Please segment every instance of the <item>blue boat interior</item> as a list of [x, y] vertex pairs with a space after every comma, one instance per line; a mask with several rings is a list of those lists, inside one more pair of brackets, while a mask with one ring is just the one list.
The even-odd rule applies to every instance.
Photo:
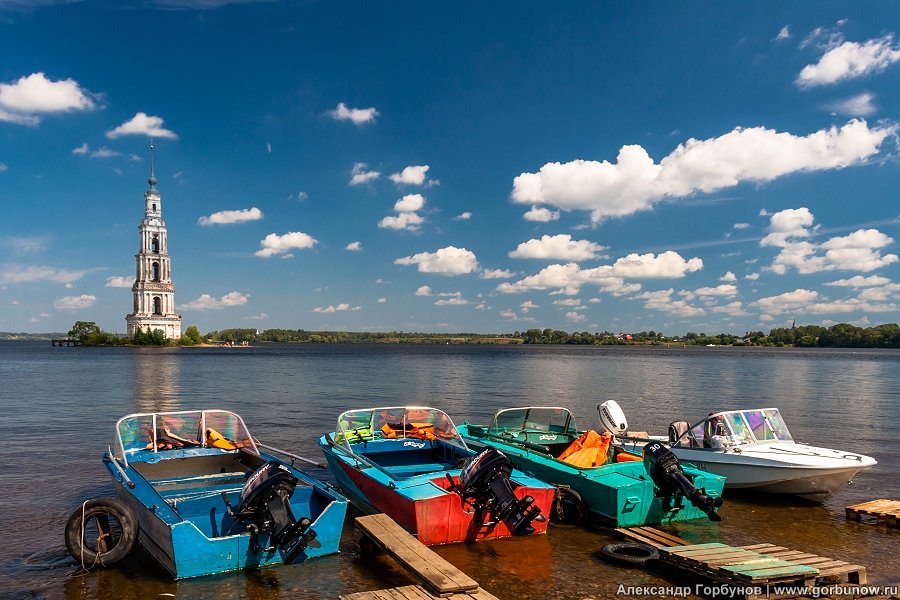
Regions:
[[[153, 454], [161, 459], [155, 462], [141, 462], [139, 457], [132, 457], [130, 464], [181, 519], [192, 522], [209, 539], [242, 533], [244, 528], [229, 516], [222, 492], [226, 494], [230, 503], [236, 508], [240, 505], [240, 496], [250, 474], [266, 462], [263, 458], [243, 450], [228, 452], [201, 450], [164, 450]], [[291, 509], [297, 518], [305, 516], [314, 521], [333, 500], [301, 478], [291, 497]], [[172, 458], [162, 458], [167, 453], [173, 454]]]
[[395, 479], [404, 479], [430, 473], [461, 468], [464, 460], [470, 457], [471, 453], [458, 446], [439, 440], [419, 440], [409, 439], [403, 440], [378, 439], [351, 445], [351, 451], [375, 464]]

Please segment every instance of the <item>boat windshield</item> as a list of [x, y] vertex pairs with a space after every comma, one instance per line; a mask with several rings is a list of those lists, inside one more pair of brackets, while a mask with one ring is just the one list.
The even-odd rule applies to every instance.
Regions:
[[120, 418], [116, 425], [115, 456], [127, 463], [128, 457], [143, 451], [156, 452], [191, 447], [214, 448], [225, 450], [235, 450], [245, 447], [258, 455], [258, 450], [252, 437], [240, 416], [232, 412], [221, 410], [207, 410], [205, 411], [187, 411], [152, 413], [136, 413]]
[[464, 449], [468, 449], [449, 416], [441, 410], [427, 407], [401, 406], [351, 410], [343, 413], [339, 416], [334, 436], [334, 441], [349, 450], [351, 444], [379, 439], [415, 439], [440, 440], [457, 446]]
[[574, 418], [568, 409], [559, 407], [523, 407], [501, 410], [496, 413], [488, 430], [489, 434], [501, 434], [505, 432], [543, 432], [576, 434], [577, 430], [575, 425]]
[[714, 414], [693, 427], [689, 435], [694, 439], [695, 446], [716, 447], [775, 441], [793, 442], [793, 439], [777, 408], [766, 408], [740, 411], [727, 411]]

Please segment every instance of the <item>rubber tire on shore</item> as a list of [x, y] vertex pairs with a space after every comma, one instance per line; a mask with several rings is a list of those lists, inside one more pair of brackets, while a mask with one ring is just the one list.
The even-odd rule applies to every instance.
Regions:
[[600, 552], [604, 559], [610, 562], [634, 566], [643, 566], [649, 561], [656, 560], [660, 557], [657, 549], [650, 545], [637, 542], [620, 542], [607, 544], [601, 548]]
[[587, 510], [579, 493], [567, 487], [558, 487], [556, 491], [550, 513], [551, 522], [558, 525], [570, 525], [574, 526], [583, 524], [587, 516]]
[[[129, 508], [121, 501], [115, 498], [99, 498], [90, 500], [73, 512], [66, 525], [65, 532], [66, 547], [71, 556], [89, 566], [99, 565], [108, 566], [117, 563], [128, 555], [133, 548], [138, 536], [137, 523]], [[113, 545], [104, 552], [94, 540], [85, 540], [82, 535], [86, 524], [92, 519], [106, 518], [107, 522], [114, 520], [118, 523], [118, 536], [111, 537]]]

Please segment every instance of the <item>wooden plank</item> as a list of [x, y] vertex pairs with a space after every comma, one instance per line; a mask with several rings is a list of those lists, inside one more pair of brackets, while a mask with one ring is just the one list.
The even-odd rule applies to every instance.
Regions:
[[417, 540], [386, 515], [376, 514], [356, 518], [356, 522], [363, 532], [413, 574], [420, 579], [430, 588], [439, 594], [473, 591], [480, 587], [477, 583], [458, 569]]

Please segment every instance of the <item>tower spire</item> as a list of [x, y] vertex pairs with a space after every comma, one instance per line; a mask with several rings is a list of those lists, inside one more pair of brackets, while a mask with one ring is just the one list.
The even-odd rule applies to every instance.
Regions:
[[157, 180], [154, 175], [154, 148], [152, 139], [151, 137], [150, 144], [150, 174], [147, 181], [150, 186], [150, 191], [155, 191], [155, 187], [154, 187], [157, 182]]

